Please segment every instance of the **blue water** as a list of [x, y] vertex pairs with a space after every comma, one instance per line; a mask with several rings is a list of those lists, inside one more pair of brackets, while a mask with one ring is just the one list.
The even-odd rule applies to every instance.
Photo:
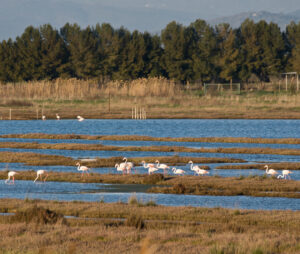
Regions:
[[130, 185], [128, 190], [126, 187], [119, 185], [115, 186], [110, 184], [94, 184], [72, 183], [49, 182], [36, 184], [28, 181], [16, 181], [14, 185], [5, 184], [2, 179], [0, 182], [0, 198], [16, 198], [23, 199], [27, 198], [32, 199], [56, 200], [69, 201], [89, 201], [120, 202], [128, 202], [129, 198], [134, 195], [142, 202], [153, 201], [160, 205], [173, 206], [218, 207], [241, 209], [283, 210], [300, 210], [300, 199], [280, 198], [259, 197], [239, 196], [208, 196], [186, 195], [162, 194], [151, 194], [140, 192], [138, 186]]
[[96, 120], [86, 120], [82, 122], [75, 120], [48, 120], [44, 121], [36, 120], [0, 120], [0, 134], [25, 133], [38, 133], [65, 134], [111, 135], [144, 135], [156, 137], [248, 137], [271, 138], [300, 138], [299, 125], [300, 127], [300, 120], [242, 120], [237, 119], [232, 120], [210, 119], [152, 119], [140, 121], [141, 120]]
[[[4, 134], [35, 133], [64, 134], [109, 135], [143, 135], [157, 137], [242, 137], [265, 138], [300, 138], [300, 120], [179, 120], [161, 120], [156, 119], [143, 121], [131, 120], [87, 120], [80, 122], [75, 120], [17, 121], [0, 121], [0, 135]], [[264, 198], [240, 196], [231, 197], [197, 196], [154, 194], [148, 194], [131, 189], [127, 190], [122, 187], [116, 187], [111, 185], [95, 184], [63, 183], [48, 182], [44, 184], [33, 184], [32, 182], [16, 180], [16, 185], [8, 185], [0, 180], [0, 198], [35, 198], [57, 200], [71, 200], [117, 202], [119, 201], [126, 202], [133, 192], [139, 192], [135, 195], [144, 201], [153, 200], [159, 204], [173, 206], [188, 206], [222, 207], [248, 209], [283, 209], [300, 210], [299, 199], [277, 198]], [[0, 151], [31, 152], [68, 156], [76, 159], [83, 158], [122, 156], [130, 157], [167, 156], [177, 155], [182, 156], [201, 157], [236, 158], [243, 159], [249, 163], [259, 163], [264, 164], [272, 162], [299, 162], [300, 156], [279, 155], [243, 154], [200, 153], [144, 152], [94, 151], [50, 150], [20, 149], [0, 149]], [[214, 148], [219, 147], [262, 147], [300, 149], [300, 145], [274, 144], [211, 143], [191, 142], [122, 141], [76, 140], [56, 140], [0, 139], [1, 142], [11, 141], [22, 142], [57, 143], [83, 143], [125, 146], [175, 145], [177, 146]], [[32, 170], [45, 169], [56, 172], [77, 172], [76, 166], [29, 166], [19, 163], [0, 163], [0, 169], [5, 170]], [[211, 167], [209, 176], [220, 176], [224, 177], [258, 175], [264, 175], [266, 171], [257, 169], [243, 170], [218, 170], [214, 168], [227, 163], [213, 164], [203, 164]], [[115, 168], [93, 168], [92, 172], [104, 174], [111, 173], [118, 173]], [[136, 165], [135, 172], [144, 174], [148, 172], [140, 165]], [[294, 171], [291, 176], [293, 180], [300, 180], [300, 171]], [[186, 174], [192, 174], [188, 164], [176, 167], [186, 170]], [[33, 180], [35, 177], [35, 172], [33, 172]]]

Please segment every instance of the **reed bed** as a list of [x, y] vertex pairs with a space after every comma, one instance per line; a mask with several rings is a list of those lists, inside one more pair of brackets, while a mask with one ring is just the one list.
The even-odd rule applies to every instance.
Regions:
[[85, 144], [65, 143], [53, 144], [45, 143], [41, 143], [9, 142], [0, 142], [0, 148], [7, 148], [30, 149], [46, 149], [69, 150], [78, 150], [101, 151], [137, 151], [160, 152], [173, 152], [177, 153], [181, 152], [188, 153], [217, 153], [240, 154], [266, 154], [289, 155], [300, 155], [300, 149], [283, 149], [261, 148], [197, 148], [189, 148], [181, 146], [126, 146], [122, 147], [118, 146], [108, 146], [100, 144]]
[[1, 84], [0, 95], [3, 99], [0, 104], [0, 119], [9, 119], [8, 112], [8, 107], [13, 109], [12, 119], [38, 119], [37, 109], [41, 113], [41, 109], [47, 115], [47, 119], [55, 119], [55, 113], [59, 113], [63, 119], [72, 119], [79, 114], [89, 118], [131, 118], [131, 111], [133, 107], [143, 107], [147, 112], [147, 118], [206, 118], [213, 119], [217, 118], [270, 119], [278, 118], [295, 119], [300, 119], [300, 94], [259, 92], [255, 93], [246, 92], [240, 95], [222, 95], [218, 96], [204, 95], [201, 86], [195, 89], [190, 85], [183, 86], [163, 78], [150, 78], [130, 81], [114, 81], [103, 83], [93, 80], [59, 79], [51, 81], [38, 81]]
[[240, 195], [260, 197], [279, 197], [300, 198], [300, 187], [298, 181], [281, 181], [275, 178], [269, 178], [265, 176], [234, 177], [213, 177], [205, 176], [199, 177], [187, 176], [171, 178], [167, 183], [172, 186], [157, 186], [150, 188], [149, 192], [161, 193], [184, 194], [203, 195], [226, 196], [235, 196]]
[[[76, 160], [69, 157], [54, 155], [46, 155], [37, 153], [27, 152], [0, 152], [0, 162], [9, 163], [23, 163], [27, 165], [46, 166], [52, 165], [73, 166], [78, 162], [82, 160]], [[154, 162], [158, 160], [162, 163], [167, 163], [173, 165], [178, 165], [187, 164], [191, 160], [197, 163], [240, 163], [245, 162], [244, 160], [231, 158], [217, 158], [195, 157], [183, 157], [174, 155], [176, 156], [147, 157], [135, 157], [129, 159], [136, 165], [141, 165], [142, 161], [150, 162]], [[112, 157], [108, 158], [96, 158], [92, 161], [84, 162], [87, 166], [96, 167], [115, 167], [115, 164], [123, 161], [123, 157]]]
[[[99, 202], [92, 203], [88, 202], [66, 202], [31, 200], [1, 199], [0, 206], [4, 212], [23, 212], [35, 206], [45, 209], [49, 209], [56, 214], [79, 216], [79, 219], [68, 219], [66, 224], [57, 223], [52, 225], [44, 224], [13, 222], [8, 220], [7, 216], [0, 216], [0, 229], [2, 233], [0, 244], [2, 252], [19, 253], [57, 253], [57, 249], [61, 253], [99, 253], [99, 249], [103, 253], [175, 253], [234, 254], [272, 253], [287, 254], [298, 253], [300, 249], [299, 240], [299, 211], [263, 211], [211, 208], [177, 207], [152, 206], [148, 207], [121, 203], [108, 204]], [[144, 227], [137, 227], [138, 218], [133, 221], [132, 217], [139, 218], [144, 223]], [[114, 218], [121, 218], [123, 221], [109, 220]], [[127, 223], [130, 219], [131, 223]]]
[[41, 100], [50, 98], [56, 100], [72, 100], [85, 99], [85, 100], [105, 97], [110, 94], [118, 97], [133, 96], [145, 97], [146, 96], [158, 96], [162, 97], [169, 96], [174, 96], [180, 92], [179, 87], [175, 82], [162, 78], [151, 78], [147, 79], [143, 78], [131, 81], [112, 81], [105, 83], [100, 83], [95, 80], [88, 80], [68, 79], [66, 80], [61, 78], [51, 81], [35, 81], [1, 84], [0, 96], [6, 100], [12, 100], [10, 99], [20, 98], [28, 100], [32, 100], [36, 99]]
[[246, 143], [269, 144], [300, 144], [300, 138], [259, 138], [237, 137], [201, 137], [197, 138], [187, 137], [180, 137], [176, 138], [168, 137], [155, 137], [135, 135], [91, 135], [69, 134], [57, 134], [35, 133], [27, 133], [25, 134], [8, 134], [0, 135], [0, 138], [10, 138], [33, 139], [70, 139], [103, 140], [107, 140], [130, 141], [154, 141], [177, 142], [189, 142], [220, 143]]
[[0, 152], [0, 162], [7, 163], [23, 163], [26, 165], [44, 166], [55, 165], [64, 165], [66, 166], [75, 165], [76, 161], [71, 158], [63, 156], [53, 155], [47, 155], [36, 153], [27, 152], [23, 153], [7, 152]]

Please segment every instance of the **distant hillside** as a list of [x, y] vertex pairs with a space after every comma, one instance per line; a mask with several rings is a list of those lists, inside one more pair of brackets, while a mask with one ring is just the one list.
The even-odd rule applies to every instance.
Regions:
[[222, 23], [228, 23], [234, 28], [238, 28], [247, 18], [252, 20], [255, 22], [259, 22], [260, 20], [264, 20], [269, 23], [270, 22], [272, 22], [278, 24], [282, 31], [284, 31], [287, 25], [291, 23], [293, 21], [296, 23], [300, 22], [300, 10], [298, 10], [293, 12], [285, 14], [281, 13], [272, 13], [264, 11], [254, 12], [244, 12], [236, 15], [220, 18], [209, 20], [208, 23], [212, 25], [216, 25]]

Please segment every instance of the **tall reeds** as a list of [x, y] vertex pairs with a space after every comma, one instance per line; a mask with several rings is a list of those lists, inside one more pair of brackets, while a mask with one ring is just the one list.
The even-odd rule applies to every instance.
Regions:
[[100, 98], [110, 94], [116, 96], [137, 96], [141, 97], [148, 96], [172, 96], [179, 92], [179, 88], [175, 83], [164, 78], [159, 78], [139, 79], [131, 81], [111, 81], [105, 84], [101, 84], [94, 80], [60, 79], [60, 78], [53, 81], [36, 81], [13, 83], [1, 84], [0, 96], [9, 100], [18, 98], [27, 99], [51, 99], [60, 100], [89, 99]]

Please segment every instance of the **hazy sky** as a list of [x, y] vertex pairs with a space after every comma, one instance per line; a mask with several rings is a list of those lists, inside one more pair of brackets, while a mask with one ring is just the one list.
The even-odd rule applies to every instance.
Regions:
[[243, 12], [263, 10], [276, 13], [282, 12], [287, 13], [300, 9], [300, 0], [0, 0], [1, 5], [0, 12], [0, 40], [12, 38], [22, 34], [25, 28], [30, 25], [37, 27], [44, 24], [49, 23], [55, 28], [59, 29], [66, 23], [76, 23], [83, 27], [90, 25], [92, 26], [98, 23], [110, 23], [113, 27], [118, 28], [122, 26], [130, 30], [136, 29], [140, 31], [159, 32], [170, 22], [174, 20], [182, 24], [187, 25], [197, 19], [201, 19], [210, 20], [215, 18], [227, 16]]

